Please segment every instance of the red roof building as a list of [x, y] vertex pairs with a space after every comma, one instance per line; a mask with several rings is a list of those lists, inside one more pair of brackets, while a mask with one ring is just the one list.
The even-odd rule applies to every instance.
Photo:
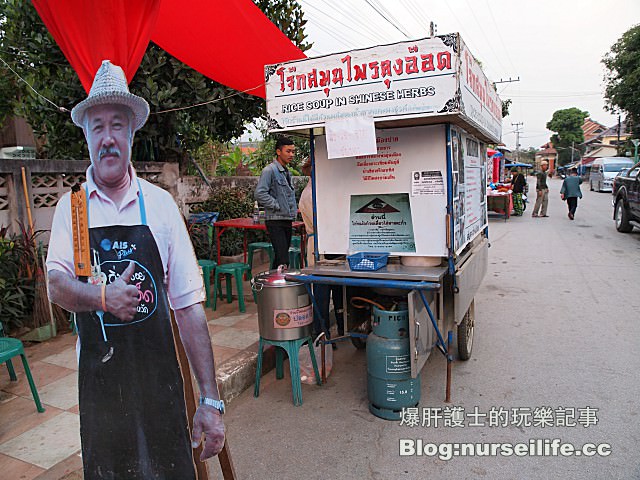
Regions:
[[608, 128], [604, 125], [592, 120], [591, 118], [586, 118], [584, 122], [581, 128], [582, 128], [584, 135], [584, 141], [585, 143], [598, 136]]
[[536, 170], [540, 170], [540, 166], [543, 161], [547, 161], [549, 164], [549, 171], [554, 172], [556, 167], [558, 152], [553, 146], [552, 142], [549, 142], [543, 145], [542, 145], [540, 150], [535, 154], [535, 166]]

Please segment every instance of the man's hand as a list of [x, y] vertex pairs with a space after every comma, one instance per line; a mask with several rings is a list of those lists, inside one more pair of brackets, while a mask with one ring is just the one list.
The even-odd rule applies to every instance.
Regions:
[[138, 289], [134, 286], [129, 284], [131, 278], [135, 270], [135, 263], [130, 261], [128, 266], [125, 270], [114, 282], [107, 286], [106, 297], [107, 311], [123, 321], [128, 322], [132, 320], [136, 314], [139, 301], [139, 296]]
[[211, 406], [207, 405], [201, 405], [197, 410], [194, 416], [192, 438], [192, 446], [195, 450], [203, 440], [204, 444], [200, 458], [201, 462], [216, 455], [222, 450], [225, 440], [225, 430], [222, 416], [218, 410]]

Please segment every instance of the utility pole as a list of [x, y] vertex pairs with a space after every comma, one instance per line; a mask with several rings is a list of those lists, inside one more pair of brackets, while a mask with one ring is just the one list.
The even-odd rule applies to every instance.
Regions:
[[516, 159], [519, 164], [520, 162], [520, 158], [519, 149], [520, 145], [519, 140], [520, 131], [519, 128], [524, 125], [523, 122], [518, 122], [514, 123], [511, 123], [512, 126], [515, 126], [516, 140]]
[[501, 79], [492, 83], [494, 83], [494, 85], [505, 83], [508, 83], [519, 82], [520, 80], [519, 76], [515, 79], [511, 79], [511, 77], [510, 76], [508, 80], [506, 80]]
[[430, 23], [430, 35], [431, 37], [435, 36], [437, 26], [432, 20]]

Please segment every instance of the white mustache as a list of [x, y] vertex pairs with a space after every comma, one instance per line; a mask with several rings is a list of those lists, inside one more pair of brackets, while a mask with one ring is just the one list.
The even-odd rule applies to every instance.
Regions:
[[121, 153], [118, 147], [112, 146], [110, 147], [104, 147], [99, 150], [99, 159], [101, 160], [104, 156], [109, 155], [115, 155], [119, 157], [121, 156]]

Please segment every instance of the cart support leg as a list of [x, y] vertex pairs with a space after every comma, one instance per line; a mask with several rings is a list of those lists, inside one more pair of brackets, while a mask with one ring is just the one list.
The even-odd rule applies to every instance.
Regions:
[[326, 345], [324, 341], [325, 334], [323, 333], [320, 335], [323, 337], [320, 341], [321, 349], [321, 376], [322, 384], [325, 384], [327, 380], [326, 377], [326, 359], [325, 357], [326, 353], [325, 351]]
[[451, 400], [451, 384], [452, 370], [453, 356], [451, 353], [451, 348], [453, 333], [452, 331], [448, 331], [448, 337], [447, 346], [448, 354], [446, 355], [447, 361], [446, 391], [446, 395], [445, 402], [450, 404]]

